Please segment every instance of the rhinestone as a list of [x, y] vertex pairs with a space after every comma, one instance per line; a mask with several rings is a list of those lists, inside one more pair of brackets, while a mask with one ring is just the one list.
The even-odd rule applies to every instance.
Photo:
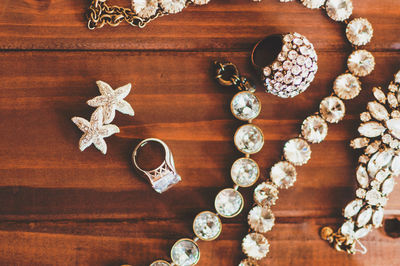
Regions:
[[364, 166], [359, 166], [357, 169], [356, 174], [357, 180], [359, 184], [362, 188], [367, 188], [369, 184], [369, 177], [367, 172]]
[[332, 123], [336, 123], [338, 122], [344, 117], [345, 113], [345, 106], [343, 102], [338, 97], [332, 96], [330, 96], [323, 99], [320, 104], [320, 112], [322, 117], [328, 122]]
[[253, 185], [257, 180], [260, 172], [257, 163], [253, 160], [249, 158], [240, 158], [234, 162], [231, 169], [231, 177], [235, 184], [242, 187], [248, 187]]
[[250, 233], [244, 237], [242, 244], [242, 249], [245, 254], [249, 257], [254, 259], [259, 260], [265, 257], [269, 251], [269, 245], [268, 241], [263, 235], [256, 233]]
[[220, 215], [224, 217], [229, 218], [233, 217], [239, 214], [241, 211], [243, 207], [243, 198], [241, 194], [237, 191], [233, 189], [229, 188], [228, 188], [219, 192], [215, 200], [215, 208]]
[[206, 211], [199, 213], [195, 218], [193, 224], [193, 229], [196, 236], [202, 240], [209, 241], [216, 239], [220, 234], [222, 229], [222, 224], [218, 216], [214, 213], [207, 211]]
[[251, 209], [248, 215], [248, 223], [253, 230], [259, 233], [265, 233], [271, 230], [274, 225], [275, 219], [275, 218], [271, 210], [267, 207], [255, 206], [255, 207]]
[[389, 118], [389, 114], [385, 107], [381, 104], [374, 101], [375, 102], [369, 102], [367, 106], [368, 111], [369, 111], [374, 118], [379, 121], [386, 120], [390, 119]]
[[397, 99], [395, 95], [393, 94], [395, 93], [390, 92], [389, 94], [388, 92], [387, 99], [389, 104], [391, 108], [397, 108], [398, 104], [399, 104]]
[[379, 149], [381, 143], [380, 141], [376, 141], [372, 143], [366, 147], [365, 152], [366, 154], [371, 155], [377, 152]]
[[259, 114], [261, 110], [261, 105], [259, 99], [252, 93], [247, 91], [243, 91], [236, 94], [233, 98], [231, 102], [231, 110], [234, 116], [240, 120], [248, 121], [253, 119], [257, 117]]
[[360, 137], [355, 139], [353, 139], [350, 143], [350, 145], [353, 149], [357, 149], [365, 147], [369, 144], [369, 140], [368, 138]]
[[369, 43], [373, 35], [373, 29], [371, 24], [367, 19], [363, 18], [355, 18], [357, 19], [353, 19], [347, 26], [346, 31], [347, 40], [354, 45], [359, 46]]
[[371, 227], [369, 226], [361, 228], [355, 232], [354, 237], [354, 238], [358, 239], [364, 237], [371, 231]]
[[369, 122], [363, 123], [359, 126], [358, 130], [361, 135], [370, 138], [376, 137], [382, 134], [386, 129], [383, 125], [377, 122], [373, 121]]
[[357, 226], [360, 227], [364, 226], [365, 225], [371, 220], [373, 212], [371, 207], [366, 207], [365, 209], [360, 212], [357, 218]]
[[378, 87], [374, 87], [373, 90], [373, 94], [374, 96], [379, 102], [384, 104], [386, 101], [386, 96], [384, 92], [379, 88]]
[[150, 266], [170, 266], [170, 265], [167, 261], [161, 260], [156, 260], [158, 261], [154, 261]]
[[272, 71], [270, 67], [264, 67], [263, 72], [264, 76], [269, 77], [267, 76], [271, 75]]
[[311, 143], [319, 143], [323, 141], [327, 135], [328, 131], [328, 126], [324, 120], [319, 116], [315, 115], [308, 117], [304, 120], [301, 129], [303, 138], [305, 139]]
[[363, 205], [363, 201], [359, 199], [355, 199], [357, 200], [354, 200], [347, 205], [344, 210], [344, 217], [349, 218], [353, 217], [355, 215], [359, 212]]
[[390, 148], [395, 149], [397, 149], [400, 143], [399, 140], [395, 139], [391, 141], [390, 144]]
[[296, 180], [297, 174], [295, 167], [290, 163], [285, 161], [282, 161], [277, 163], [271, 168], [270, 175], [272, 182], [280, 188], [288, 188], [292, 186]]
[[299, 76], [295, 76], [293, 80], [293, 84], [296, 85], [300, 85], [301, 84], [303, 79], [301, 79], [303, 78]]
[[399, 154], [395, 156], [392, 161], [391, 166], [390, 168], [394, 175], [398, 175], [400, 172], [400, 156]]
[[305, 56], [301, 55], [298, 56], [296, 61], [298, 65], [302, 65], [301, 66], [305, 64], [306, 58]]
[[360, 156], [358, 162], [359, 160], [359, 163], [367, 164], [369, 161], [369, 157], [368, 156], [363, 154], [363, 155]]
[[270, 206], [275, 205], [275, 203], [278, 198], [278, 194], [279, 192], [277, 188], [272, 184], [266, 182], [262, 182], [264, 183], [261, 183], [255, 188], [254, 193], [254, 200], [256, 204], [263, 206]]
[[373, 206], [378, 205], [381, 201], [381, 196], [380, 192], [375, 189], [372, 189], [366, 193], [366, 197], [365, 198], [368, 203], [369, 204]]
[[400, 84], [400, 71], [399, 71], [395, 74], [394, 78], [394, 82], [398, 84]]
[[[293, 77], [290, 73], [288, 74], [284, 77], [284, 81], [286, 84], [290, 84], [294, 82], [293, 79]], [[296, 77], [297, 79], [297, 76]]]
[[292, 73], [295, 75], [299, 75], [300, 74], [302, 70], [300, 66], [296, 65], [294, 65], [292, 69]]
[[288, 58], [291, 60], [295, 60], [297, 58], [298, 54], [295, 50], [292, 50], [288, 52]]
[[314, 9], [320, 8], [324, 4], [326, 0], [301, 0], [303, 5], [307, 7], [307, 8]]
[[347, 99], [352, 99], [359, 95], [359, 94], [361, 90], [361, 84], [358, 79], [354, 76], [350, 74], [342, 74], [336, 78], [333, 88], [336, 95], [342, 99], [349, 100]]
[[242, 260], [239, 264], [238, 266], [258, 266], [258, 264], [256, 260], [251, 259], [247, 258], [247, 259]]
[[390, 178], [386, 179], [382, 185], [382, 186], [381, 190], [383, 195], [387, 195], [391, 193], [392, 192], [394, 188], [395, 182], [394, 178]]
[[400, 118], [400, 111], [397, 110], [393, 110], [391, 114], [391, 117], [394, 118]]
[[349, 57], [347, 63], [349, 70], [355, 75], [361, 77], [367, 76], [368, 75], [374, 70], [375, 66], [375, 61], [374, 57], [371, 53], [366, 50], [357, 50], [352, 53]]
[[381, 226], [383, 220], [384, 214], [384, 209], [382, 208], [378, 208], [374, 213], [372, 217], [372, 222], [375, 227], [377, 227]]
[[200, 250], [196, 243], [192, 240], [188, 239], [179, 239], [174, 245], [171, 250], [171, 257], [173, 262], [178, 265], [183, 266], [189, 266], [197, 264], [200, 258]]
[[306, 141], [302, 139], [298, 138], [294, 139], [292, 139], [287, 142], [284, 146], [284, 155], [285, 159], [297, 166], [301, 165], [306, 164], [311, 157], [311, 151], [310, 147]]
[[279, 61], [275, 61], [272, 65], [272, 69], [275, 70], [279, 70], [282, 66], [282, 65]]
[[352, 237], [354, 234], [354, 222], [350, 220], [346, 222], [341, 226], [340, 231], [343, 235]]
[[343, 21], [347, 19], [351, 16], [353, 10], [353, 6], [351, 0], [327, 0], [325, 5], [327, 14], [330, 18], [336, 21]]
[[391, 142], [392, 140], [392, 139], [391, 135], [387, 134], [384, 134], [382, 137], [382, 139], [383, 143], [387, 144]]
[[361, 188], [358, 188], [356, 191], [356, 195], [357, 197], [362, 199], [365, 198], [366, 194], [366, 190]]
[[391, 92], [397, 92], [398, 90], [398, 86], [392, 83], [390, 85], [389, 83], [388, 90]]
[[240, 151], [246, 154], [253, 154], [259, 152], [262, 148], [264, 144], [264, 138], [261, 129], [254, 125], [250, 124], [247, 124], [242, 126], [237, 130], [235, 134], [234, 139], [235, 144], [239, 151]]
[[360, 120], [363, 122], [367, 122], [371, 120], [371, 116], [369, 112], [364, 112], [360, 114]]
[[388, 129], [390, 134], [394, 137], [398, 139], [400, 139], [400, 119], [398, 118], [394, 119], [391, 119], [387, 121], [386, 122], [386, 126]]
[[386, 168], [384, 169], [383, 169], [377, 172], [376, 176], [375, 177], [376, 180], [380, 183], [381, 183], [391, 174], [389, 170]]

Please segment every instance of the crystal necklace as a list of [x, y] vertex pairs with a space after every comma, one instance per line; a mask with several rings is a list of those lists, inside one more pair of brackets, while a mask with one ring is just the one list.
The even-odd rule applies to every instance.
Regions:
[[[303, 121], [299, 136], [289, 140], [284, 146], [282, 160], [273, 165], [267, 178], [255, 188], [254, 193], [255, 206], [250, 211], [248, 217], [251, 232], [244, 237], [242, 243], [242, 250], [248, 257], [240, 262], [239, 266], [247, 266], [258, 265], [256, 261], [265, 257], [269, 251], [269, 242], [263, 234], [272, 229], [274, 222], [274, 216], [270, 208], [278, 198], [279, 189], [287, 189], [294, 185], [297, 176], [296, 167], [306, 164], [311, 156], [310, 143], [321, 143], [327, 135], [328, 129], [328, 123], [337, 123], [342, 120], [345, 114], [345, 105], [343, 101], [352, 99], [359, 95], [362, 88], [358, 77], [368, 76], [374, 69], [375, 63], [373, 55], [366, 50], [357, 48], [370, 42], [374, 31], [366, 18], [356, 18], [349, 21], [353, 8], [351, 0], [301, 0], [305, 6], [312, 9], [320, 8], [324, 9], [329, 17], [335, 21], [346, 23], [346, 37], [353, 46], [354, 50], [349, 57], [347, 63], [348, 70], [338, 76], [334, 82], [332, 94], [321, 101], [318, 112], [309, 116]], [[224, 65], [218, 64], [220, 69], [230, 67], [234, 74], [231, 80], [219, 80], [222, 85], [233, 85], [243, 91], [236, 94], [231, 103], [231, 109], [234, 116], [240, 120], [248, 122], [237, 129], [234, 138], [235, 145], [245, 156], [235, 161], [232, 166], [231, 175], [234, 184], [233, 188], [225, 188], [218, 193], [215, 199], [215, 206], [216, 212], [206, 211], [200, 213], [194, 218], [193, 229], [196, 236], [194, 239], [184, 238], [177, 241], [171, 249], [172, 264], [162, 259], [152, 262], [151, 266], [183, 265], [187, 266], [197, 264], [200, 258], [200, 250], [196, 242], [200, 240], [209, 241], [216, 239], [220, 234], [222, 227], [220, 216], [227, 218], [236, 217], [241, 211], [245, 202], [238, 188], [252, 186], [257, 180], [260, 172], [257, 163], [249, 157], [260, 150], [264, 143], [263, 134], [260, 128], [252, 124], [252, 120], [257, 117], [261, 109], [261, 103], [253, 93], [255, 88], [244, 78], [239, 76], [236, 67], [232, 65]], [[280, 2], [289, 2], [284, 0]]]

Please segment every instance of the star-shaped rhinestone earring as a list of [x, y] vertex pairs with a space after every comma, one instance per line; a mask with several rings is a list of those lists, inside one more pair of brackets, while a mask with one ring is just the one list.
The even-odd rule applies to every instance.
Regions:
[[130, 104], [123, 99], [130, 93], [131, 88], [131, 84], [129, 83], [117, 89], [113, 90], [111, 86], [105, 82], [101, 81], [96, 81], [101, 95], [94, 98], [86, 102], [88, 105], [94, 107], [102, 107], [103, 113], [103, 123], [108, 124], [112, 122], [115, 116], [115, 112], [116, 110], [124, 114], [127, 114], [134, 117], [134, 111]]
[[79, 148], [82, 152], [84, 150], [92, 144], [105, 155], [107, 151], [107, 146], [104, 138], [108, 137], [116, 133], [120, 132], [119, 128], [115, 125], [111, 124], [103, 125], [103, 108], [99, 106], [93, 113], [91, 117], [90, 121], [80, 117], [74, 117], [71, 119], [78, 127], [84, 134], [80, 139], [79, 144]]

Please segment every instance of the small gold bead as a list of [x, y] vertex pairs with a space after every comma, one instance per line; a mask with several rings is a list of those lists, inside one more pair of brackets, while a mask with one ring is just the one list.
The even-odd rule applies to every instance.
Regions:
[[322, 228], [322, 229], [320, 233], [321, 238], [324, 240], [328, 240], [331, 236], [333, 233], [333, 229], [329, 227], [326, 227]]

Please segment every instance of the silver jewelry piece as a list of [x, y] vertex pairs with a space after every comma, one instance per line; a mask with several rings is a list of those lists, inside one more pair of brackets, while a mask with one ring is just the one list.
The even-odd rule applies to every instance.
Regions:
[[[158, 139], [154, 138], [149, 138], [140, 142], [135, 148], [132, 155], [133, 164], [139, 172], [145, 175], [149, 180], [154, 190], [159, 193], [163, 193], [164, 192], [182, 180], [176, 171], [175, 167], [172, 153], [167, 145], [162, 141]], [[147, 171], [141, 168], [138, 164], [136, 160], [137, 155], [139, 150], [143, 147], [150, 142], [158, 142], [163, 146], [165, 154], [165, 160], [160, 166], [155, 169]]]

